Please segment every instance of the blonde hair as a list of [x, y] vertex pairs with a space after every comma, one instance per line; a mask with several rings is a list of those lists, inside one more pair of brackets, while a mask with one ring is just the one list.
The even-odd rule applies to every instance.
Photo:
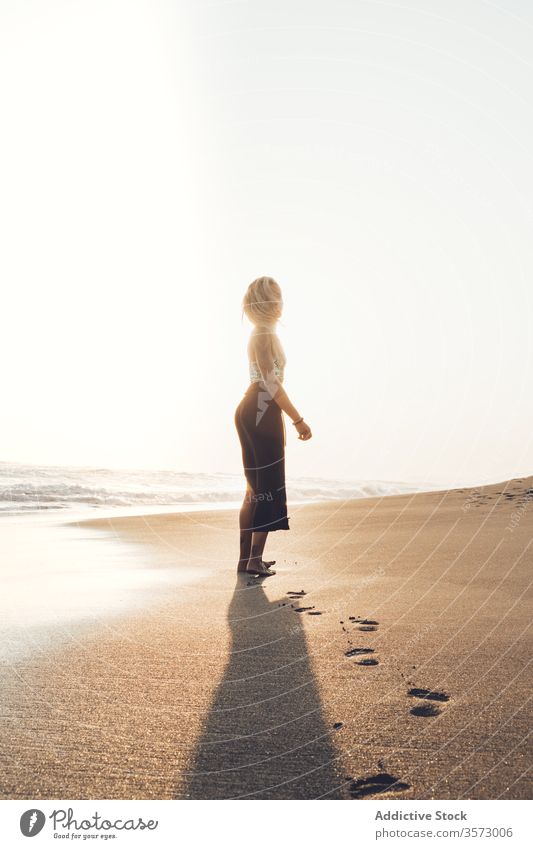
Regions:
[[283, 367], [286, 363], [286, 356], [282, 344], [274, 330], [275, 324], [279, 316], [279, 307], [282, 303], [282, 295], [280, 286], [273, 278], [264, 276], [255, 279], [248, 287], [243, 300], [243, 312], [254, 325], [255, 329], [252, 333], [252, 338], [255, 332], [264, 328], [266, 333], [270, 336], [273, 354], [278, 359], [278, 364]]
[[243, 299], [243, 312], [252, 323], [257, 326], [274, 324], [277, 320], [278, 316], [278, 308], [282, 300], [281, 289], [277, 281], [265, 275], [254, 280], [248, 287]]

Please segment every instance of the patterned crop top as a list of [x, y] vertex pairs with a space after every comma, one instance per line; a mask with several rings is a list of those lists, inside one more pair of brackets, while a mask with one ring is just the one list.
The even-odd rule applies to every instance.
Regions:
[[[249, 369], [250, 379], [251, 383], [258, 382], [263, 379], [260, 371], [256, 362], [254, 361], [249, 361]], [[274, 371], [275, 375], [279, 378], [280, 382], [283, 382], [284, 376], [284, 366], [279, 363], [277, 358], [274, 358]]]

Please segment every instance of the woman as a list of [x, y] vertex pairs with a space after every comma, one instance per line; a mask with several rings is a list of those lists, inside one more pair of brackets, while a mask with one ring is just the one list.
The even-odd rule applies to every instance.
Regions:
[[284, 450], [285, 442], [285, 428], [282, 411], [291, 418], [301, 440], [306, 441], [312, 437], [311, 430], [289, 399], [282, 385], [286, 358], [276, 331], [276, 323], [281, 318], [283, 304], [281, 289], [272, 277], [259, 277], [250, 284], [243, 299], [243, 312], [254, 325], [248, 345], [250, 384], [235, 413], [235, 422], [241, 444], [247, 487], [239, 518], [240, 534], [240, 552], [238, 571], [264, 577], [274, 575], [275, 571], [268, 567], [275, 562], [265, 563], [262, 557], [268, 534], [272, 530], [289, 529], [286, 500]]

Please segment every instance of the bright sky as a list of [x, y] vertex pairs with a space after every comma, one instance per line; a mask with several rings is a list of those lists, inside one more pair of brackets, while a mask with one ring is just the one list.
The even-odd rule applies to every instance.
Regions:
[[240, 473], [242, 464], [232, 414], [247, 385], [246, 323], [241, 320], [240, 300], [250, 280], [267, 273], [282, 285], [286, 309], [280, 334], [287, 352], [286, 389], [315, 432], [310, 443], [299, 443], [288, 424], [287, 473], [295, 475], [452, 483], [497, 480], [533, 472], [532, 241], [533, 139], [531, 68], [533, 6], [526, 0], [412, 0], [408, 3], [376, 0], [252, 0], [248, 2], [205, 2], [197, 0], [0, 0], [0, 185], [2, 312], [2, 408], [0, 439], [2, 460]]

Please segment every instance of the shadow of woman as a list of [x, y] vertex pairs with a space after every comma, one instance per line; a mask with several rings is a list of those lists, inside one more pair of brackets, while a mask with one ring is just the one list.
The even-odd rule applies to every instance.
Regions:
[[331, 728], [326, 725], [318, 689], [311, 666], [301, 614], [295, 614], [287, 598], [269, 602], [260, 581], [250, 586], [246, 576], [239, 576], [228, 612], [232, 641], [229, 661], [217, 690], [188, 774], [185, 798], [201, 799], [214, 798], [294, 799], [341, 798], [337, 756], [330, 737]]

